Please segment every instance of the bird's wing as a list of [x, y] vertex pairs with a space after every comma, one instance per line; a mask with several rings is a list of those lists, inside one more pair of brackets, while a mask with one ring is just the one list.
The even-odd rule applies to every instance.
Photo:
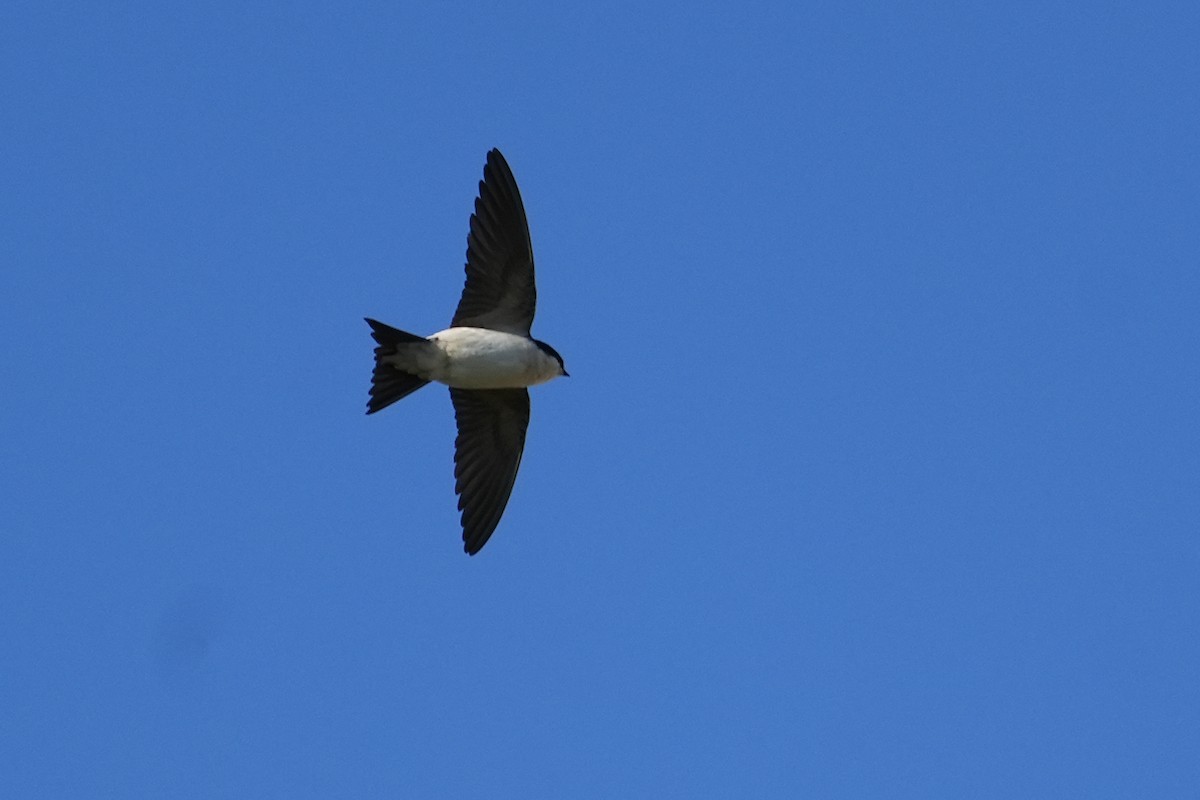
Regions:
[[450, 392], [455, 411], [458, 433], [455, 445], [455, 475], [465, 552], [472, 555], [480, 550], [496, 528], [512, 491], [522, 456], [530, 412], [529, 395], [526, 389], [468, 390], [451, 388]]
[[466, 279], [464, 289], [451, 325], [486, 328], [529, 337], [536, 304], [534, 263], [527, 221], [522, 202], [513, 174], [501, 153], [494, 148], [488, 153], [483, 178], [470, 222], [466, 260]]

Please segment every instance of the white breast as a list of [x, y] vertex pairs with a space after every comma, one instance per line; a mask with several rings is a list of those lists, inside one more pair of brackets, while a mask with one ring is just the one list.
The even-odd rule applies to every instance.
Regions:
[[432, 379], [457, 388], [472, 389], [518, 388], [545, 382], [560, 374], [557, 361], [546, 354], [529, 338], [482, 328], [454, 327], [434, 334], [427, 338], [436, 345], [441, 356], [439, 365], [431, 371]]

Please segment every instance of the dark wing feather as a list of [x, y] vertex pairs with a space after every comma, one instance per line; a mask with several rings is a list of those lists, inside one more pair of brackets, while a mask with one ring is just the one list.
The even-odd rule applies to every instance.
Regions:
[[466, 260], [466, 280], [462, 296], [451, 325], [486, 328], [529, 337], [536, 306], [536, 293], [533, 257], [527, 220], [515, 179], [502, 154], [494, 148], [488, 154], [474, 212], [471, 217]]
[[455, 411], [458, 433], [455, 445], [455, 475], [465, 552], [473, 555], [481, 549], [497, 526], [511, 494], [522, 456], [530, 411], [528, 391], [524, 389], [466, 390], [451, 388], [450, 392]]

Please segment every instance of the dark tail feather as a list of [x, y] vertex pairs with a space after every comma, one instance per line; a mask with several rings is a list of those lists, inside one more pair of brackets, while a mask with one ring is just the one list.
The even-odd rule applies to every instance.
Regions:
[[398, 369], [382, 360], [386, 357], [395, 354], [397, 345], [407, 343], [422, 342], [427, 341], [422, 337], [404, 332], [369, 318], [365, 318], [372, 330], [372, 335], [379, 346], [375, 348], [375, 363], [367, 410], [368, 414], [374, 413], [401, 399], [427, 384], [428, 381]]

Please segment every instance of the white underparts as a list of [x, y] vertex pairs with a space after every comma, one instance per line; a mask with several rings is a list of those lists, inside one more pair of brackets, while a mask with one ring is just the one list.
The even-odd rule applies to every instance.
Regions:
[[399, 369], [425, 379], [464, 389], [523, 388], [548, 381], [563, 374], [559, 362], [526, 337], [482, 328], [456, 327], [433, 334], [423, 342], [398, 345], [396, 354], [384, 359]]

